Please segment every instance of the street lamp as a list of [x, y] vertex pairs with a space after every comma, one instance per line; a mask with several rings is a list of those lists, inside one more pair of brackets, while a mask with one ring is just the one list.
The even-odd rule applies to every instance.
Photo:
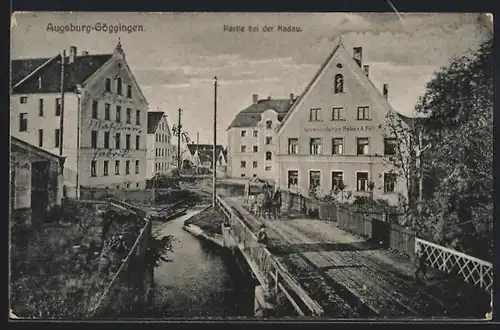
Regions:
[[80, 144], [80, 121], [81, 103], [82, 91], [82, 87], [79, 83], [76, 87], [75, 93], [77, 98], [77, 127], [76, 142], [77, 146], [76, 165], [76, 199], [80, 198], [79, 172], [79, 166]]

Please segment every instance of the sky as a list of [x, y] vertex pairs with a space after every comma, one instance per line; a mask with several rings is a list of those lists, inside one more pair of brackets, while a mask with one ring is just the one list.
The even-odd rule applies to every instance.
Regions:
[[[30, 13], [25, 12], [13, 14], [11, 29], [11, 59], [50, 57], [73, 45], [92, 54], [112, 53], [120, 37], [127, 60], [149, 104], [149, 109], [166, 111], [170, 125], [178, 122], [177, 109], [182, 108], [182, 124], [193, 141], [199, 132], [200, 143], [213, 143], [214, 76], [218, 76], [217, 139], [220, 144], [227, 145], [226, 131], [236, 114], [251, 104], [253, 94], [258, 94], [260, 98], [288, 98], [291, 93], [300, 94], [333, 48], [337, 37], [341, 36], [348, 51], [357, 46], [363, 47], [363, 64], [370, 64], [370, 78], [380, 91], [384, 83], [389, 83], [389, 102], [397, 112], [411, 116], [419, 96], [424, 93], [426, 84], [440, 67], [447, 65], [451, 59], [477, 47], [492, 34], [491, 30], [479, 14], [369, 13], [94, 13], [88, 12], [56, 13], [46, 12]], [[86, 32], [56, 32], [54, 27], [68, 24], [93, 26], [94, 30]], [[120, 25], [130, 27], [137, 26], [137, 31], [105, 32], [94, 28]], [[277, 31], [279, 25], [295, 27], [298, 31], [290, 32]], [[244, 26], [244, 31], [228, 31], [224, 26]], [[248, 26], [259, 26], [259, 31], [250, 32]], [[273, 27], [273, 31], [263, 31], [264, 26]]]

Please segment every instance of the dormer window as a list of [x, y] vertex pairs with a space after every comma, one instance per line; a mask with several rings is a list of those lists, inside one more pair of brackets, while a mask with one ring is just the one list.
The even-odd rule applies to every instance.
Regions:
[[335, 93], [343, 93], [344, 91], [343, 84], [344, 80], [343, 79], [343, 75], [341, 74], [337, 74], [335, 77], [335, 89], [334, 87]]
[[41, 89], [42, 87], [42, 77], [38, 77], [38, 89]]
[[271, 129], [272, 127], [272, 121], [271, 120], [267, 120], [266, 123], [266, 127], [267, 129]]
[[106, 78], [105, 89], [106, 92], [111, 92], [111, 80], [110, 78]]

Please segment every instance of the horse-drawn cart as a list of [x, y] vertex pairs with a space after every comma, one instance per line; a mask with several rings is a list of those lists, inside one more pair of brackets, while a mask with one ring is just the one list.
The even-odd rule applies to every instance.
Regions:
[[250, 211], [260, 216], [266, 213], [270, 216], [271, 212], [275, 217], [279, 213], [279, 209], [281, 206], [281, 195], [275, 187], [273, 183], [257, 178], [252, 178], [245, 184], [245, 203], [250, 205]]

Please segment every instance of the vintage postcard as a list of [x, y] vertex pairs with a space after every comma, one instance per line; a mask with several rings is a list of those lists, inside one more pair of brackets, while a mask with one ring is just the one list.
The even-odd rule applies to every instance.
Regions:
[[265, 318], [418, 320], [491, 319], [493, 290], [493, 39], [492, 16], [485, 13], [185, 13], [15, 12], [11, 18], [10, 114], [10, 319], [144, 319]]

